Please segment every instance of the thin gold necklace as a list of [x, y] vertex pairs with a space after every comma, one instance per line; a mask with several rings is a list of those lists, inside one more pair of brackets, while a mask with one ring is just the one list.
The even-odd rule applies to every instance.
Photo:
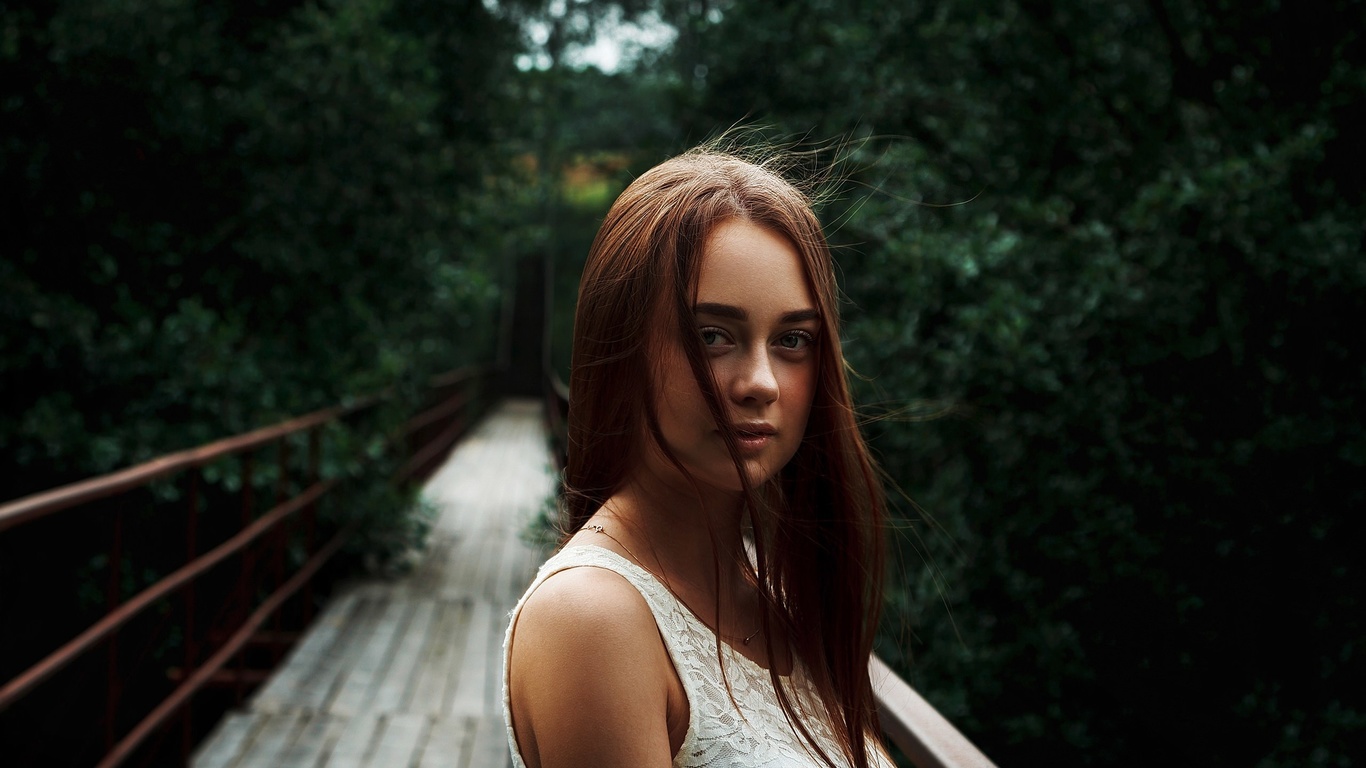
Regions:
[[[601, 524], [587, 524], [585, 528], [608, 537], [616, 543], [644, 570], [655, 576], [653, 571], [646, 566], [623, 542], [612, 534], [607, 532]], [[657, 576], [657, 580], [664, 585], [669, 592], [691, 613], [700, 619], [700, 615], [675, 591], [665, 578]], [[722, 634], [719, 629], [715, 630], [716, 634], [731, 640], [740, 640], [745, 647], [763, 630], [762, 623], [759, 628], [749, 635], [744, 637]]]

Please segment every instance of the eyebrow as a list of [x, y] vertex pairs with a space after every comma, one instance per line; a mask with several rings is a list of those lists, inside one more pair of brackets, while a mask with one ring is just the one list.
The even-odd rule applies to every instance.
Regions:
[[[715, 303], [699, 303], [694, 306], [695, 314], [704, 314], [744, 321], [748, 321], [749, 317], [748, 312], [743, 308], [730, 305]], [[808, 308], [785, 313], [779, 319], [780, 323], [787, 324], [820, 319], [820, 313], [815, 309]]]

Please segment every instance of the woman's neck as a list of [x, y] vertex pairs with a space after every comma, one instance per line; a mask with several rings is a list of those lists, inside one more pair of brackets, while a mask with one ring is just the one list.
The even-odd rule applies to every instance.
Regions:
[[[653, 573], [672, 593], [734, 648], [767, 669], [771, 664], [764, 642], [752, 643], [762, 627], [763, 602], [745, 564], [748, 558], [739, 518], [743, 513], [743, 496], [738, 493], [708, 493], [691, 488], [681, 489], [676, 484], [656, 483], [637, 475], [608, 499], [573, 539], [611, 549]], [[782, 656], [778, 663], [782, 674], [791, 669], [790, 659]]]
[[637, 542], [645, 551], [633, 550], [634, 554], [646, 561], [642, 565], [669, 579], [714, 592], [716, 585], [716, 564], [720, 565], [723, 593], [733, 584], [726, 584], [738, 575], [743, 546], [738, 517], [743, 513], [741, 495], [705, 489], [680, 488], [675, 484], [659, 482], [657, 478], [637, 476], [606, 501], [600, 514], [620, 522], [630, 539]]
[[627, 554], [666, 583], [697, 611], [714, 613], [719, 595], [722, 615], [755, 610], [754, 584], [747, 578], [746, 549], [741, 530], [744, 494], [691, 481], [662, 461], [641, 461], [622, 486], [603, 505], [589, 524], [603, 524], [608, 533], [619, 538]]

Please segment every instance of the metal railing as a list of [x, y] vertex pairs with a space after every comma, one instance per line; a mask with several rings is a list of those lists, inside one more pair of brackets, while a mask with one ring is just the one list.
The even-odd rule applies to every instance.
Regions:
[[[313, 579], [357, 527], [356, 521], [340, 526], [318, 546], [318, 501], [339, 484], [339, 478], [321, 478], [324, 431], [343, 420], [374, 408], [390, 395], [383, 393], [343, 406], [324, 409], [268, 427], [163, 456], [123, 470], [22, 498], [0, 506], [0, 538], [42, 520], [61, 522], [54, 516], [177, 478], [183, 485], [184, 563], [125, 599], [126, 582], [133, 567], [125, 550], [126, 504], [93, 511], [112, 515], [105, 561], [105, 615], [0, 686], [0, 714], [60, 672], [103, 645], [105, 686], [102, 725], [105, 752], [98, 765], [104, 768], [120, 765], [179, 713], [182, 717], [182, 762], [192, 749], [192, 697], [211, 682], [234, 684], [239, 701], [245, 683], [263, 678], [261, 671], [243, 668], [244, 650], [263, 635], [276, 644], [272, 661], [279, 662], [279, 644], [298, 635], [280, 630], [281, 609], [302, 589], [301, 626], [311, 619]], [[176, 687], [124, 733], [120, 725], [125, 688], [121, 678], [120, 632], [156, 605], [164, 613], [173, 597], [178, 597], [180, 667], [164, 670]], [[454, 371], [431, 381], [434, 404], [411, 419], [385, 442], [406, 444], [408, 457], [393, 474], [394, 482], [408, 482], [430, 472], [470, 424], [478, 385], [489, 376], [488, 368]], [[204, 467], [231, 459], [237, 460], [238, 529], [204, 552], [199, 548]], [[274, 503], [259, 517], [255, 515], [256, 455], [274, 450]], [[219, 601], [208, 609], [197, 601], [200, 581], [231, 559], [238, 559], [238, 574], [213, 594]], [[306, 443], [302, 468], [291, 465], [291, 443]], [[290, 559], [303, 561], [286, 577], [286, 563]], [[275, 618], [274, 632], [261, 633], [264, 623]], [[236, 658], [237, 670], [225, 669]], [[90, 730], [72, 722], [71, 729]]]
[[567, 458], [567, 447], [569, 389], [556, 373], [550, 372], [544, 378], [544, 398], [546, 426], [551, 440], [552, 455], [556, 464], [556, 470], [563, 472]]
[[878, 657], [870, 657], [870, 675], [884, 734], [919, 768], [996, 768], [992, 761]]

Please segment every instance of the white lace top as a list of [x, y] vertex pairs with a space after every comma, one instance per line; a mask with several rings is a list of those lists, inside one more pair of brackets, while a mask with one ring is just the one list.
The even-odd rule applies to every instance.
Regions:
[[[656, 621], [673, 664], [680, 677], [689, 705], [689, 727], [672, 765], [676, 768], [810, 768], [823, 766], [788, 723], [774, 693], [768, 671], [723, 643], [721, 647], [735, 703], [727, 694], [716, 652], [717, 636], [648, 571], [613, 552], [596, 546], [575, 546], [562, 550], [547, 560], [509, 617], [514, 620], [529, 595], [548, 577], [564, 569], [582, 566], [600, 567], [621, 575], [643, 595]], [[823, 714], [813, 690], [799, 671], [788, 679], [795, 704], [806, 716], [806, 726], [832, 759], [842, 753]], [[503, 679], [504, 712], [514, 768], [525, 768], [512, 727], [507, 684], [507, 671], [512, 625], [511, 620], [504, 644]], [[892, 768], [892, 764], [878, 748], [870, 745], [873, 766]]]

